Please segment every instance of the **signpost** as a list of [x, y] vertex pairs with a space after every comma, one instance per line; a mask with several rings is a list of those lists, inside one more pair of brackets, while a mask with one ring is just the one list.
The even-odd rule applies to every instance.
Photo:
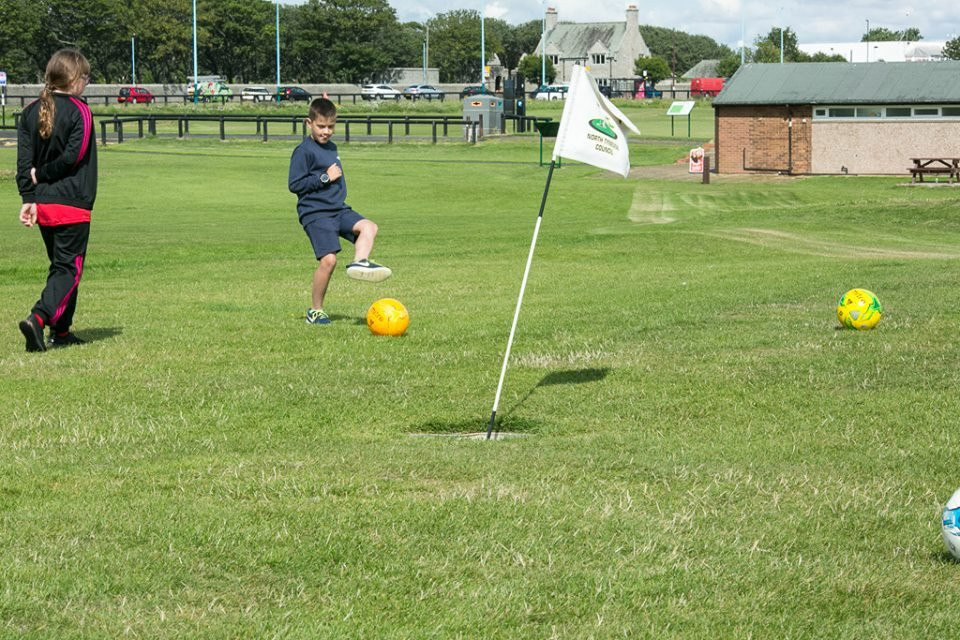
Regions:
[[7, 74], [5, 71], [0, 71], [0, 117], [2, 117], [2, 126], [5, 127], [5, 112], [6, 96]]
[[691, 138], [691, 111], [695, 105], [695, 101], [675, 101], [669, 107], [666, 114], [671, 117], [671, 136], [674, 136], [674, 117], [687, 115], [688, 120], [688, 138]]

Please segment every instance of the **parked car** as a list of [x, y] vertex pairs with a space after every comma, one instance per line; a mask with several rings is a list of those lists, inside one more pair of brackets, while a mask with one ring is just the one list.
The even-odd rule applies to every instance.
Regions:
[[569, 85], [541, 85], [534, 93], [532, 97], [538, 100], [556, 100], [565, 99], [569, 89]]
[[233, 93], [232, 89], [224, 83], [219, 81], [211, 81], [207, 82], [201, 82], [196, 85], [189, 84], [187, 90], [187, 96], [189, 100], [194, 100], [194, 87], [196, 86], [198, 95], [197, 99], [201, 101], [216, 100], [225, 100], [232, 99]]
[[281, 86], [278, 90], [278, 95], [280, 100], [299, 101], [306, 101], [308, 102], [312, 100], [312, 95], [301, 87], [295, 86]]
[[118, 103], [150, 103], [155, 101], [154, 95], [148, 90], [142, 87], [131, 86], [129, 87], [123, 87], [119, 90], [118, 99]]
[[425, 84], [418, 84], [416, 85], [412, 85], [403, 90], [403, 96], [408, 99], [424, 98], [429, 100], [436, 99], [440, 99], [444, 96], [441, 92], [431, 85]]
[[483, 85], [470, 85], [472, 86], [467, 86], [462, 89], [459, 95], [461, 99], [471, 96], [481, 94], [485, 94], [492, 95], [492, 92], [488, 88]]
[[386, 84], [366, 84], [361, 86], [361, 98], [365, 100], [369, 100], [389, 98], [398, 100], [401, 96], [401, 92]]
[[253, 87], [247, 87], [241, 90], [241, 101], [251, 101], [255, 102], [266, 101], [271, 101], [273, 98], [273, 94], [264, 87], [260, 86]]

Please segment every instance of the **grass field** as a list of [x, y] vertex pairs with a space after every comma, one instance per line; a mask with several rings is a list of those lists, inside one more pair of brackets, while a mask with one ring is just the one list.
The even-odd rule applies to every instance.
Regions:
[[[939, 509], [957, 485], [960, 244], [956, 189], [902, 189], [895, 178], [716, 178], [709, 186], [666, 167], [683, 153], [669, 145], [636, 145], [628, 181], [571, 162], [555, 173], [500, 408], [501, 431], [517, 435], [490, 443], [455, 436], [485, 428], [547, 169], [537, 166], [536, 140], [510, 138], [469, 145], [343, 145], [351, 204], [382, 227], [374, 257], [396, 270], [394, 278], [378, 285], [350, 281], [339, 268], [328, 296], [329, 328], [304, 324], [313, 260], [285, 184], [292, 143], [141, 140], [100, 149], [100, 191], [75, 327], [87, 346], [28, 355], [16, 326], [40, 291], [46, 266], [38, 233], [17, 224], [18, 198], [10, 170], [0, 173], [3, 250], [0, 265], [0, 491], [0, 638], [927, 638], [949, 634], [960, 595], [959, 569], [940, 543]], [[874, 332], [838, 331], [834, 306], [842, 291], [859, 285], [878, 293], [887, 315]], [[411, 311], [411, 329], [400, 339], [374, 338], [364, 326], [365, 309], [383, 295], [401, 299]], [[3, 148], [0, 167], [13, 168], [16, 150]]]

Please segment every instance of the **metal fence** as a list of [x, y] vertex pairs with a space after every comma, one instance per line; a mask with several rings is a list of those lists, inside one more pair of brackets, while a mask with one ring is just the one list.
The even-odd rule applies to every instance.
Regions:
[[[265, 142], [269, 140], [273, 124], [273, 136], [307, 136], [304, 116], [252, 115], [158, 114], [143, 114], [127, 116], [116, 115], [99, 119], [102, 145], [109, 144], [108, 129], [113, 133], [115, 143], [123, 143], [126, 133], [125, 125], [136, 125], [136, 136], [141, 139], [146, 135], [157, 136], [157, 124], [163, 122], [175, 122], [177, 126], [177, 138], [189, 137], [191, 123], [217, 123], [219, 140], [227, 140], [227, 123], [249, 124], [254, 131], [246, 134], [230, 134], [234, 137], [257, 137]], [[440, 138], [450, 138], [451, 128], [455, 131], [454, 137], [462, 137], [468, 141], [474, 142], [483, 137], [483, 120], [470, 120], [455, 116], [406, 115], [402, 116], [370, 115], [340, 117], [337, 122], [342, 140], [348, 142], [353, 138], [385, 138], [388, 143], [393, 143], [396, 136], [411, 136], [411, 127], [430, 127], [430, 140], [436, 144]], [[511, 121], [515, 134], [532, 131], [534, 123], [551, 119], [519, 116], [501, 116], [499, 126], [501, 133], [507, 133], [507, 124]], [[386, 134], [375, 134], [374, 129], [386, 126]], [[290, 126], [289, 133], [279, 133], [279, 127]]]
[[[196, 102], [201, 103], [224, 104], [228, 102], [241, 102], [245, 104], [287, 104], [291, 100], [280, 100], [279, 102], [272, 98], [254, 100], [235, 94], [231, 95], [209, 96], [202, 97]], [[154, 103], [173, 104], [187, 104], [194, 103], [193, 97], [182, 93], [175, 94], [152, 94]], [[85, 92], [84, 98], [90, 105], [105, 104], [103, 105], [117, 104], [130, 105], [132, 100], [121, 102], [116, 94], [106, 95], [93, 95]], [[339, 105], [348, 102], [355, 104], [359, 101], [363, 102], [370, 101], [368, 96], [357, 93], [328, 93], [327, 97]], [[459, 93], [440, 93], [437, 97], [427, 96], [408, 96], [398, 97], [395, 101], [400, 101], [410, 99], [442, 102], [446, 99], [459, 98]], [[37, 99], [37, 95], [23, 95], [15, 96], [7, 95], [6, 100], [12, 105], [17, 101], [21, 108]]]

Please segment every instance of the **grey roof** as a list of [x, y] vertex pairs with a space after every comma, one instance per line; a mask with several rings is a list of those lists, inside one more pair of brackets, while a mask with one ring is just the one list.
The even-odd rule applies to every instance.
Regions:
[[727, 105], [774, 104], [885, 104], [960, 103], [960, 61], [937, 61], [933, 62], [902, 62], [846, 63], [840, 62], [768, 64], [751, 63], [741, 66], [728, 82], [713, 104], [719, 106]]
[[568, 57], [586, 57], [590, 48], [599, 41], [611, 52], [617, 52], [626, 30], [626, 22], [590, 23], [572, 23], [560, 22], [547, 34], [548, 52], [550, 48], [556, 47]]
[[720, 61], [715, 59], [704, 59], [699, 62], [693, 67], [683, 74], [682, 74], [681, 78], [686, 79], [690, 79], [698, 77], [719, 77], [717, 70]]

